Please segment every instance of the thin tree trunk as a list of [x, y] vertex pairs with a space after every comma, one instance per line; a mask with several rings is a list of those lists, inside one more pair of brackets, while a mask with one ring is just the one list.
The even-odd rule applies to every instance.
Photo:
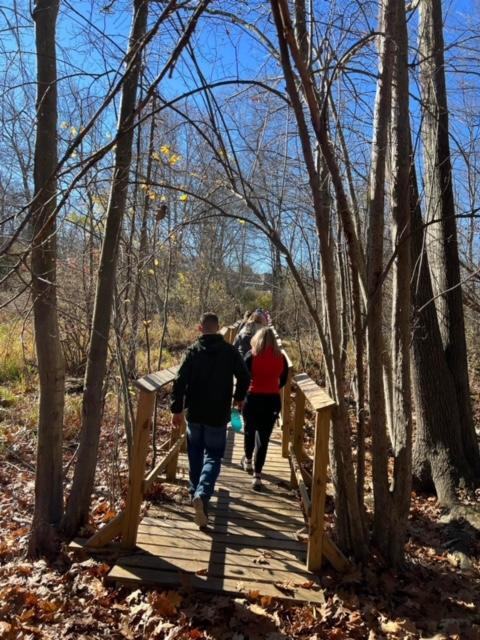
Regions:
[[57, 120], [56, 23], [59, 6], [58, 0], [36, 0], [33, 13], [37, 56], [37, 123], [34, 164], [34, 183], [35, 193], [32, 209], [33, 232], [31, 265], [34, 302], [34, 320], [40, 391], [35, 490], [35, 507], [28, 551], [30, 556], [52, 555], [59, 549], [57, 532], [63, 513], [62, 435], [64, 406], [64, 363], [59, 333], [56, 286], [56, 220], [55, 216], [57, 183], [54, 173], [57, 163]]
[[398, 251], [393, 266], [392, 316], [391, 320], [393, 379], [393, 419], [391, 437], [393, 460], [393, 475], [392, 502], [387, 514], [388, 524], [388, 535], [384, 538], [386, 555], [392, 566], [398, 566], [403, 560], [411, 493], [412, 431], [411, 384], [410, 371], [411, 311], [410, 288], [411, 271], [409, 181], [410, 159], [409, 99], [408, 58], [408, 41], [404, 0], [395, 0], [396, 7], [395, 52], [395, 63], [393, 68], [391, 129], [392, 189], [391, 201], [392, 221], [392, 247]]
[[460, 434], [464, 447], [464, 451], [473, 475], [480, 480], [480, 453], [473, 423], [469, 384], [462, 291], [460, 284], [460, 265], [459, 261], [452, 172], [449, 144], [449, 129], [445, 74], [442, 8], [441, 0], [421, 0], [419, 4], [420, 11], [419, 38], [421, 91], [423, 108], [422, 136], [424, 148], [426, 217], [427, 221], [439, 220], [430, 226], [427, 234], [429, 259], [434, 293], [437, 297], [435, 301], [446, 359], [455, 384], [461, 428]]
[[374, 498], [374, 538], [379, 545], [383, 541], [384, 525], [384, 516], [388, 509], [389, 499], [387, 456], [388, 445], [386, 433], [386, 401], [382, 376], [384, 339], [382, 335], [383, 323], [383, 298], [382, 281], [384, 264], [383, 255], [385, 184], [386, 161], [391, 102], [391, 89], [394, 49], [394, 43], [391, 37], [394, 31], [395, 15], [394, 0], [384, 0], [379, 21], [381, 30], [386, 34], [379, 39], [379, 77], [375, 105], [372, 148], [368, 198], [368, 264], [367, 271], [368, 293], [368, 361], [369, 383], [370, 421], [372, 436], [372, 459]]
[[[147, 234], [147, 226], [151, 200], [147, 189], [144, 194], [144, 198], [141, 225], [139, 249], [137, 264], [137, 269], [133, 297], [132, 308], [131, 333], [127, 368], [130, 379], [136, 377], [136, 352], [138, 332], [139, 318], [140, 291], [142, 285], [143, 275], [146, 264], [148, 239]], [[154, 151], [155, 115], [156, 100], [153, 97], [152, 104], [152, 113], [150, 127], [146, 179], [146, 185], [149, 186], [152, 174], [152, 168], [153, 160], [152, 155]]]
[[138, 51], [138, 46], [146, 32], [148, 4], [145, 0], [134, 0], [133, 21], [129, 44], [127, 77], [123, 87], [118, 126], [119, 133], [115, 158], [114, 173], [107, 212], [106, 225], [99, 270], [90, 345], [87, 364], [83, 402], [82, 425], [78, 457], [64, 521], [64, 530], [67, 535], [74, 535], [87, 521], [94, 482], [102, 414], [102, 392], [106, 371], [108, 345], [119, 238], [127, 199], [129, 173], [131, 162], [134, 130], [132, 124], [141, 65], [141, 56]]
[[[289, 48], [294, 52], [296, 64], [305, 72], [305, 62], [301, 60], [296, 43], [287, 5], [281, 0], [272, 0], [271, 4], [278, 37], [282, 64], [288, 93], [296, 116], [300, 139], [307, 169], [314, 206], [317, 228], [320, 244], [323, 275], [325, 282], [328, 324], [330, 337], [329, 364], [326, 358], [330, 391], [337, 403], [332, 413], [333, 431], [331, 465], [336, 494], [337, 528], [340, 544], [345, 548], [351, 549], [359, 558], [364, 558], [366, 551], [366, 544], [357, 497], [348, 428], [348, 417], [344, 397], [344, 385], [345, 379], [341, 356], [341, 341], [337, 298], [333, 248], [330, 240], [328, 204], [325, 200], [322, 182], [315, 161], [307, 126], [290, 61]], [[326, 128], [326, 120], [317, 124], [321, 127]], [[325, 158], [325, 164], [331, 174], [331, 168]], [[292, 262], [287, 255], [289, 266]]]

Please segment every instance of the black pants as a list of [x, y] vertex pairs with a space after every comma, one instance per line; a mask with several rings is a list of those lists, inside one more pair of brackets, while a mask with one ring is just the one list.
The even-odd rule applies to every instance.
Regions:
[[251, 459], [253, 454], [254, 449], [256, 449], [254, 468], [255, 473], [260, 473], [264, 465], [267, 453], [270, 438], [275, 422], [277, 419], [280, 411], [281, 403], [279, 394], [248, 394], [246, 400], [243, 411], [244, 423], [244, 437], [245, 435], [244, 448], [246, 459]]

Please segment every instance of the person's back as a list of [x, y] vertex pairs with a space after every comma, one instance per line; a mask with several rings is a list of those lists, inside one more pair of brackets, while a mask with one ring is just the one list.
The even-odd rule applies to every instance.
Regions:
[[[222, 427], [228, 422], [233, 392], [233, 376], [240, 371], [237, 350], [225, 341], [221, 334], [206, 334], [201, 336], [188, 350], [185, 359], [187, 370], [186, 386], [184, 392], [184, 407], [178, 402], [172, 405], [172, 410], [175, 414], [184, 408], [188, 421]], [[174, 389], [174, 395], [179, 402], [178, 393], [179, 389]]]
[[[271, 433], [281, 408], [280, 389], [285, 385], [288, 374], [288, 363], [279, 348], [272, 328], [264, 327], [255, 335], [252, 341], [252, 351], [247, 354], [245, 361], [251, 374], [251, 382], [244, 407], [245, 431], [245, 454], [240, 465], [249, 473], [254, 472], [252, 487], [257, 490], [262, 488], [261, 473], [264, 465]], [[255, 450], [255, 460], [252, 459]]]
[[285, 371], [285, 358], [281, 353], [275, 352], [273, 348], [269, 346], [257, 355], [253, 356], [250, 363], [251, 371], [251, 383], [249, 389], [249, 393], [258, 394], [279, 394], [280, 380]]
[[250, 317], [248, 321], [240, 331], [236, 337], [233, 344], [240, 352], [244, 358], [251, 349], [251, 341], [253, 337], [261, 328], [265, 326], [265, 319], [263, 315], [255, 312]]
[[184, 409], [187, 417], [187, 449], [189, 461], [190, 491], [195, 512], [195, 521], [200, 528], [207, 526], [207, 510], [221, 466], [226, 444], [226, 426], [229, 419], [232, 401], [234, 376], [236, 380], [235, 392], [233, 399], [236, 405], [241, 408], [249, 385], [250, 377], [244, 361], [237, 349], [224, 341], [223, 337], [218, 333], [219, 325], [216, 313], [203, 314], [199, 328], [202, 334], [199, 338], [187, 351], [173, 384], [171, 407], [173, 426], [179, 426], [182, 422]]

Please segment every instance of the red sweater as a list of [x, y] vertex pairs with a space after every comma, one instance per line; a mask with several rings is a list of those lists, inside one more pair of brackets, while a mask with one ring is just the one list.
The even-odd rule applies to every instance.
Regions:
[[251, 374], [251, 382], [248, 392], [255, 394], [278, 394], [281, 387], [285, 385], [288, 373], [288, 366], [284, 355], [276, 355], [271, 347], [267, 347], [263, 352], [258, 355], [248, 354], [246, 361], [247, 366], [250, 370]]

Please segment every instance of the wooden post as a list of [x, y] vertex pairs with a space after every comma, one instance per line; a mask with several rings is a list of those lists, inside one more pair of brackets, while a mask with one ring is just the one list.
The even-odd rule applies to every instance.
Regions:
[[[169, 482], [173, 482], [176, 480], [176, 476], [178, 464], [178, 451], [176, 454], [168, 464], [165, 471], [166, 473], [166, 480]], [[181, 426], [178, 428], [172, 429], [170, 441], [170, 449], [185, 432], [186, 428], [186, 424], [185, 420], [184, 415], [182, 415], [183, 419]]]
[[141, 506], [143, 499], [143, 486], [145, 474], [149, 438], [154, 405], [155, 393], [140, 390], [138, 400], [131, 465], [129, 475], [129, 481], [121, 543], [123, 548], [131, 548], [135, 546]]
[[304, 459], [303, 452], [303, 435], [305, 420], [305, 394], [297, 387], [295, 398], [295, 418], [293, 426], [292, 441], [293, 447], [298, 460], [300, 462]]
[[288, 374], [287, 381], [282, 390], [281, 396], [282, 404], [281, 412], [282, 422], [282, 457], [287, 458], [289, 454], [289, 445], [291, 437], [291, 426], [292, 422], [291, 411], [291, 399], [292, 377], [292, 370], [290, 367]]
[[309, 527], [309, 539], [307, 557], [307, 570], [315, 572], [320, 570], [322, 561], [322, 550], [324, 531], [324, 512], [325, 504], [327, 475], [329, 430], [331, 411], [330, 407], [322, 409], [316, 411], [315, 428], [314, 463], [313, 469], [311, 495], [311, 511]]

